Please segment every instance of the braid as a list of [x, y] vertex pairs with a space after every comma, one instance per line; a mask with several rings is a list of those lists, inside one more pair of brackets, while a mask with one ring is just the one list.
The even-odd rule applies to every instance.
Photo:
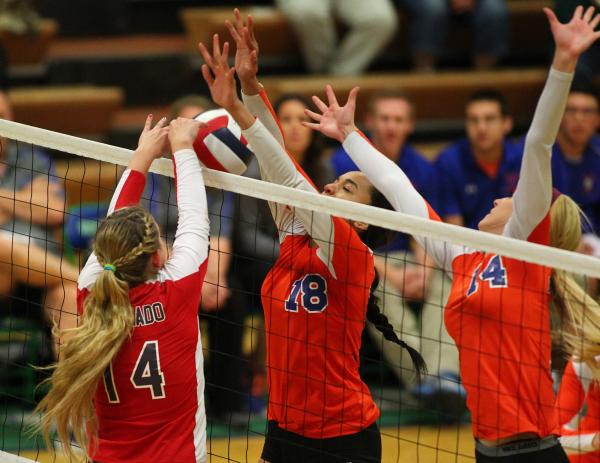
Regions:
[[385, 339], [395, 343], [407, 350], [410, 356], [417, 373], [418, 378], [427, 373], [427, 367], [424, 360], [418, 351], [410, 346], [404, 341], [399, 339], [388, 319], [380, 310], [378, 303], [378, 298], [374, 293], [379, 283], [379, 275], [375, 270], [375, 277], [372, 283], [370, 291], [370, 295], [367, 308], [366, 318], [371, 323], [383, 334]]
[[113, 265], [120, 266], [128, 264], [136, 260], [141, 254], [146, 253], [155, 252], [158, 231], [155, 225], [155, 223], [150, 214], [144, 214], [143, 221], [144, 219], [144, 234], [139, 244], [133, 248], [128, 253], [112, 262]]
[[136, 206], [121, 209], [115, 212], [105, 219], [101, 227], [112, 230], [108, 234], [104, 233], [98, 236], [94, 244], [94, 251], [101, 265], [112, 265], [116, 267], [115, 275], [119, 279], [134, 285], [148, 279], [147, 263], [150, 255], [156, 251], [160, 245], [159, 229], [151, 215], [141, 207]]

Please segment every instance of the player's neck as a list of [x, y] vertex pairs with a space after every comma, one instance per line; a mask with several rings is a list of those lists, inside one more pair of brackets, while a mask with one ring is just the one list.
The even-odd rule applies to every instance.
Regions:
[[565, 158], [571, 160], [578, 161], [582, 159], [587, 148], [587, 144], [578, 143], [561, 134], [558, 134], [557, 141], [562, 152]]

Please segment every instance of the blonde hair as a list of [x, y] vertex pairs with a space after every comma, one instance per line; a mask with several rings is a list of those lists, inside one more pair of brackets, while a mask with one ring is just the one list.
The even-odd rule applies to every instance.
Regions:
[[38, 405], [35, 411], [44, 413], [39, 426], [49, 447], [51, 426], [55, 422], [59, 439], [70, 458], [75, 457], [70, 449], [70, 427], [77, 442], [87, 454], [89, 432], [92, 444], [97, 433], [97, 420], [93, 400], [99, 382], [108, 366], [131, 333], [134, 324], [132, 307], [129, 298], [129, 288], [150, 279], [155, 271], [150, 264], [150, 258], [160, 247], [158, 226], [150, 214], [141, 207], [129, 207], [117, 211], [102, 221], [96, 233], [93, 250], [101, 266], [110, 266], [100, 273], [85, 301], [83, 315], [79, 326], [71, 331], [69, 339], [61, 350], [58, 362], [52, 366], [53, 374], [47, 381], [52, 388]]
[[[600, 304], [595, 300], [565, 271], [554, 269], [552, 273], [551, 286], [552, 297], [562, 325], [561, 340], [567, 353], [588, 364], [593, 371], [596, 378], [600, 378], [600, 367], [594, 360], [596, 356], [600, 354]], [[551, 208], [551, 246], [575, 252], [581, 241], [582, 218], [586, 218], [581, 210], [571, 198], [563, 194], [558, 197]]]

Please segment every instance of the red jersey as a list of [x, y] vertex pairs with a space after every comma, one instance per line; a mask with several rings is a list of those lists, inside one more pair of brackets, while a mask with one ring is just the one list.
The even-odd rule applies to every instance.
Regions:
[[567, 365], [561, 383], [556, 402], [556, 414], [558, 422], [561, 427], [561, 443], [572, 463], [600, 463], [600, 450], [594, 449], [592, 442], [595, 436], [600, 430], [600, 384], [594, 377], [592, 371], [586, 364], [571, 360]]
[[[371, 285], [374, 278], [374, 265], [372, 253], [347, 221], [338, 218], [270, 203], [280, 234], [280, 256], [264, 281], [261, 292], [265, 320], [269, 401], [268, 418], [276, 421], [281, 428], [311, 438], [323, 439], [356, 433], [368, 427], [377, 419], [379, 412], [359, 374], [359, 352]], [[265, 94], [243, 97], [247, 105], [259, 118], [244, 134], [258, 159], [263, 179], [315, 193], [314, 188], [301, 169], [284, 151], [282, 136]]]
[[[104, 463], [131, 462], [189, 463], [206, 461], [203, 358], [198, 319], [198, 309], [206, 266], [208, 249], [208, 217], [201, 170], [195, 153], [190, 150], [181, 150], [174, 155], [176, 166], [182, 173], [176, 177], [179, 213], [178, 229], [170, 258], [154, 280], [133, 287], [129, 292], [134, 318], [134, 327], [130, 338], [125, 342], [100, 381], [94, 400], [98, 419], [98, 435], [95, 441], [90, 440], [90, 453], [94, 460]], [[109, 211], [138, 203], [144, 188], [145, 178], [140, 172], [126, 170], [118, 186]], [[84, 301], [102, 268], [93, 253], [81, 273], [78, 284], [78, 305], [81, 312]]]
[[[518, 260], [470, 250], [440, 240], [414, 235], [416, 239], [453, 278], [452, 291], [445, 310], [445, 319], [448, 332], [456, 342], [460, 358], [461, 379], [467, 392], [467, 404], [471, 413], [475, 438], [495, 440], [530, 431], [542, 437], [557, 432], [553, 408], [554, 399], [550, 371], [550, 328], [549, 297], [550, 269]], [[552, 197], [551, 152], [561, 120], [573, 75], [551, 69], [526, 140], [519, 181], [512, 200], [512, 213], [503, 230], [505, 236], [548, 245], [550, 228], [549, 211]], [[383, 193], [396, 210], [417, 216], [439, 221], [439, 217], [418, 193], [398, 166], [376, 150], [357, 132], [352, 132], [343, 143], [345, 150], [378, 190]]]

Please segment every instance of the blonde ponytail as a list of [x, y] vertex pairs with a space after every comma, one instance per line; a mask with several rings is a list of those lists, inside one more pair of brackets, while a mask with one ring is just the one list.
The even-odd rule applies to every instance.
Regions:
[[96, 280], [84, 304], [84, 309], [81, 324], [72, 333], [61, 353], [49, 382], [51, 389], [38, 405], [36, 411], [43, 413], [40, 428], [48, 445], [51, 449], [49, 439], [52, 423], [56, 424], [57, 434], [69, 457], [74, 458], [70, 445], [70, 430], [88, 458], [88, 435], [92, 437], [92, 445], [97, 432], [97, 421], [93, 400], [97, 388], [104, 372], [130, 335], [134, 324], [132, 307], [129, 298], [129, 288], [152, 277], [150, 257], [160, 246], [158, 228], [151, 215], [139, 206], [119, 210], [104, 220], [99, 227], [95, 237], [94, 250], [100, 264], [105, 267]]
[[[551, 289], [553, 300], [562, 324], [561, 340], [567, 353], [573, 355], [581, 361], [587, 363], [594, 372], [596, 378], [600, 378], [600, 367], [594, 359], [600, 352], [600, 304], [595, 300], [565, 271], [554, 269], [552, 272]], [[576, 250], [581, 242], [581, 233], [583, 213], [574, 201], [566, 195], [560, 195], [553, 204], [551, 208], [551, 246], [571, 251]]]

